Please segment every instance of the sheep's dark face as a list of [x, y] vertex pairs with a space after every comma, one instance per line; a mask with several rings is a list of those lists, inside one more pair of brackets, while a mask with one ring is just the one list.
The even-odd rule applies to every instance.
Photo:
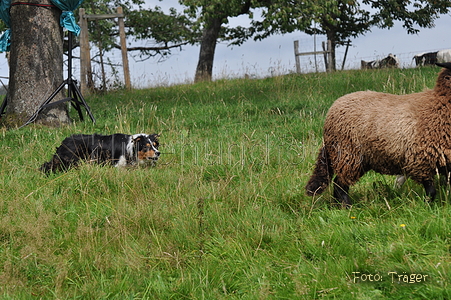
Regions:
[[446, 62], [448, 63], [436, 63], [436, 65], [447, 69], [450, 70], [451, 70], [451, 62]]

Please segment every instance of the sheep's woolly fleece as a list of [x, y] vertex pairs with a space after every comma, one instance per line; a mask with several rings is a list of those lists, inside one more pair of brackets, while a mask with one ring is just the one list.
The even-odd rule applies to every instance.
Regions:
[[451, 163], [451, 63], [439, 64], [444, 67], [440, 72], [434, 89], [418, 93], [403, 95], [397, 95], [368, 91], [352, 93], [337, 99], [328, 112], [326, 118], [324, 128], [324, 142], [319, 154], [314, 173], [306, 187], [308, 195], [315, 195], [323, 192], [335, 173], [335, 190], [334, 195], [344, 202], [349, 202], [347, 194], [349, 186], [355, 183], [369, 170], [391, 175], [404, 174], [423, 185], [431, 199], [436, 195], [432, 182], [433, 177], [438, 171], [443, 172]]

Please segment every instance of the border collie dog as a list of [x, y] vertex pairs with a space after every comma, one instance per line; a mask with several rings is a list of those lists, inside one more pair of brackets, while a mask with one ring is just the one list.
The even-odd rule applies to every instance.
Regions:
[[142, 134], [128, 135], [124, 134], [102, 135], [98, 134], [86, 135], [81, 134], [73, 135], [64, 139], [61, 145], [56, 149], [56, 153], [49, 162], [45, 162], [40, 168], [43, 172], [47, 172], [65, 171], [72, 166], [76, 166], [80, 160], [104, 164], [109, 164], [120, 167], [130, 165], [142, 164], [150, 162], [154, 165], [158, 159], [160, 154], [158, 150], [159, 144], [158, 140], [159, 134], [153, 134], [149, 135], [141, 133]]

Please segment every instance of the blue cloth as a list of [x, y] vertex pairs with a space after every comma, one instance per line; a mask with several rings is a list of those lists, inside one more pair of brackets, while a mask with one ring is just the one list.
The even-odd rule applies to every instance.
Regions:
[[[11, 4], [11, 0], [0, 0], [0, 19], [4, 21], [4, 22], [8, 28], [10, 27], [10, 15], [9, 11]], [[2, 35], [0, 38], [0, 52], [2, 52], [9, 51], [10, 45], [10, 30], [11, 29], [7, 29]]]
[[[84, 0], [51, 0], [54, 5], [55, 5], [63, 11], [61, 16], [60, 19], [60, 25], [65, 28], [74, 33], [78, 36], [80, 32], [80, 28], [76, 22], [74, 15], [72, 11], [76, 9], [80, 6], [83, 1]], [[0, 0], [3, 1], [5, 0]]]
[[10, 50], [10, 43], [11, 45], [10, 38], [10, 29], [7, 29], [2, 35], [0, 38], [0, 52], [6, 52]]

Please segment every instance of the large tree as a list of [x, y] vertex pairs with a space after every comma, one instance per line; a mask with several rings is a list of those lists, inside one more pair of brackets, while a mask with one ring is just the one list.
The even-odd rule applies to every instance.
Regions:
[[[61, 10], [52, 6], [51, 0], [31, 0], [26, 3], [13, 1], [10, 11], [11, 25], [10, 75], [8, 92], [7, 119], [15, 125], [23, 124], [52, 93], [63, 82], [63, 32], [59, 22]], [[62, 104], [43, 111], [36, 121], [52, 124], [59, 124], [69, 122], [66, 104]], [[49, 7], [37, 6], [33, 4], [51, 6]], [[62, 93], [59, 98], [63, 98]], [[57, 96], [54, 100], [59, 100]]]
[[195, 74], [195, 82], [204, 81], [208, 81], [212, 79], [212, 73], [214, 57], [217, 42], [221, 39], [234, 43], [229, 39], [233, 39], [238, 36], [240, 39], [240, 35], [233, 31], [233, 34], [228, 34], [232, 31], [225, 26], [228, 24], [228, 18], [235, 17], [246, 14], [252, 17], [252, 9], [269, 4], [270, 0], [235, 0], [229, 1], [213, 0], [180, 0], [179, 2], [188, 7], [185, 11], [189, 16], [197, 20], [197, 25], [202, 31], [202, 35], [200, 39], [200, 49], [199, 58]]
[[[26, 2], [13, 0], [10, 12], [11, 40], [10, 71], [7, 112], [5, 120], [9, 123], [20, 125], [30, 118], [43, 101], [47, 99], [63, 81], [63, 33], [60, 23], [61, 10], [53, 5], [50, 0], [31, 0]], [[123, 6], [126, 19], [127, 33], [136, 39], [152, 39], [156, 42], [152, 46], [140, 47], [130, 47], [128, 50], [138, 52], [142, 58], [158, 55], [164, 56], [170, 54], [171, 49], [188, 43], [191, 38], [188, 19], [172, 10], [169, 15], [165, 15], [159, 8], [144, 10], [141, 6], [144, 2], [140, 0], [121, 1], [99, 0], [87, 0], [81, 5], [87, 9], [87, 13], [96, 14], [114, 13], [117, 6]], [[117, 25], [113, 19], [103, 21], [91, 22], [89, 30], [93, 41], [104, 51], [119, 47], [116, 42], [118, 33]], [[70, 121], [67, 110], [67, 102], [42, 111], [37, 120], [43, 123], [59, 125]], [[65, 97], [62, 91], [54, 98], [55, 102]], [[5, 24], [1, 23], [0, 29], [5, 29]], [[77, 42], [72, 45], [77, 46]]]

